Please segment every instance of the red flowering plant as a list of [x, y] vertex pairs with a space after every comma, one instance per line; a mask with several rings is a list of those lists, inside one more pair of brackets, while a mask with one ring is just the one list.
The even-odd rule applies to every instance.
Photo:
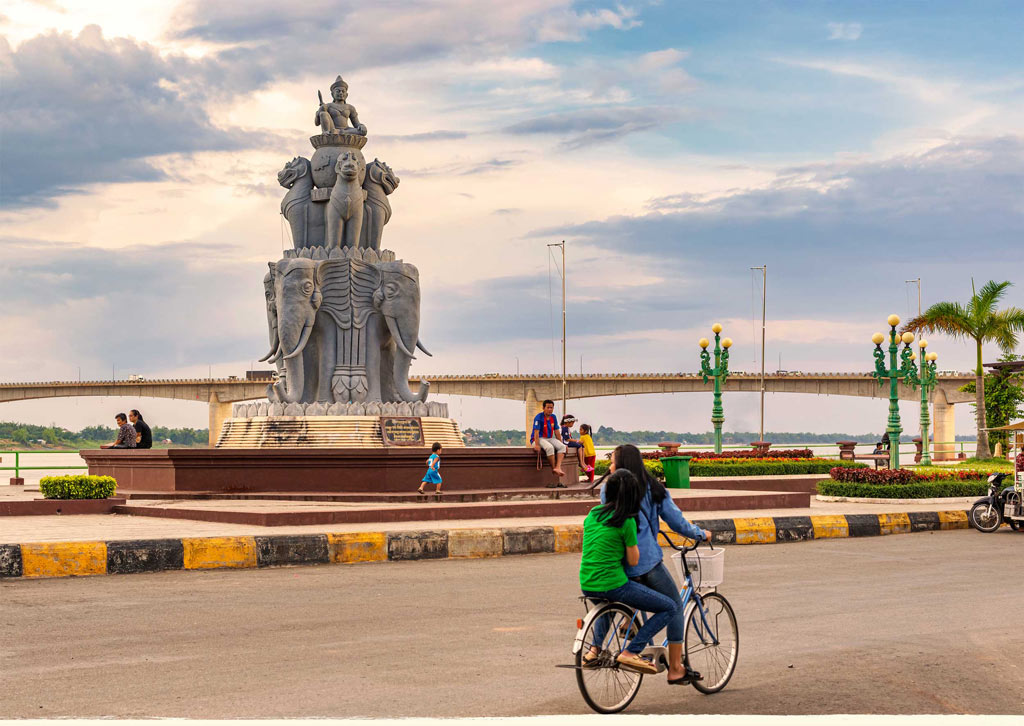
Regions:
[[841, 482], [863, 483], [883, 485], [902, 484], [908, 484], [916, 482], [961, 481], [985, 479], [987, 475], [983, 472], [972, 470], [955, 470], [921, 473], [917, 473], [907, 469], [854, 469], [843, 467], [836, 467], [830, 470], [830, 475], [833, 480]]
[[[742, 460], [768, 460], [785, 459], [789, 460], [798, 459], [814, 459], [812, 450], [806, 449], [784, 449], [764, 451], [753, 449], [748, 451], [742, 450], [718, 453], [707, 451], [679, 451], [674, 455], [683, 456], [690, 456], [694, 460], [710, 460], [719, 459]], [[670, 455], [667, 450], [643, 452], [643, 459], [654, 460], [664, 458]]]

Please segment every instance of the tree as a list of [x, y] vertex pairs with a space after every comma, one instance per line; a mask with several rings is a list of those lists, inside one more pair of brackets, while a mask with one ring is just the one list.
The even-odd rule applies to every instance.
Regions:
[[976, 346], [975, 392], [976, 405], [977, 445], [976, 457], [981, 458], [991, 458], [991, 453], [986, 424], [982, 347], [984, 343], [995, 342], [1004, 353], [1012, 353], [1018, 344], [1018, 333], [1024, 332], [1024, 310], [1013, 306], [999, 311], [996, 306], [1013, 282], [1007, 281], [1002, 282], [988, 281], [979, 293], [976, 289], [972, 278], [972, 295], [965, 307], [957, 302], [940, 302], [931, 306], [919, 316], [907, 323], [904, 329], [913, 332], [941, 332], [956, 339], [973, 340]]
[[[1005, 367], [985, 376], [984, 390], [987, 428], [991, 429], [1006, 426], [1024, 415], [1024, 373], [1010, 371]], [[992, 442], [1001, 442], [1005, 451], [1008, 445], [1009, 432], [997, 431], [992, 434]], [[1024, 360], [1024, 356], [1005, 354], [998, 359], [1002, 362], [1014, 362]], [[976, 385], [972, 382], [961, 387], [961, 391], [976, 393]]]

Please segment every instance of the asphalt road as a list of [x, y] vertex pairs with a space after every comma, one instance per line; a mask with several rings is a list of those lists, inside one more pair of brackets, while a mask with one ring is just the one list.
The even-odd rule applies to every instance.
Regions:
[[[567, 662], [580, 606], [575, 598], [578, 555], [538, 555], [490, 560], [414, 562], [241, 571], [180, 572], [74, 579], [0, 581], [0, 717], [366, 717], [523, 715], [589, 712], [576, 688], [574, 671], [553, 666]], [[724, 692], [706, 697], [688, 687], [668, 687], [660, 677], [648, 677], [628, 713], [1021, 713], [1024, 709], [1024, 535], [1005, 530], [991, 535], [962, 531], [728, 548], [724, 592], [738, 613], [741, 646], [737, 671]]]

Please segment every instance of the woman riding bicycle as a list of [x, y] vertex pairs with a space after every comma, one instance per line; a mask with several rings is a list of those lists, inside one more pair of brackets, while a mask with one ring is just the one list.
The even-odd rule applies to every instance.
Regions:
[[[640, 655], [652, 637], [663, 628], [681, 606], [678, 596], [673, 599], [629, 579], [624, 569], [624, 562], [634, 565], [641, 559], [637, 544], [637, 517], [643, 493], [642, 486], [628, 470], [621, 470], [609, 476], [604, 491], [607, 503], [594, 507], [585, 519], [579, 577], [581, 590], [586, 597], [620, 602], [653, 614], [637, 631], [624, 650], [615, 656], [619, 665], [638, 672], [652, 674], [658, 671], [657, 666]], [[598, 661], [597, 653], [591, 652], [584, 656], [584, 667], [593, 667]]]
[[[639, 562], [627, 564], [625, 571], [630, 580], [645, 586], [673, 599], [678, 606], [666, 629], [669, 656], [668, 683], [682, 685], [701, 679], [700, 674], [687, 670], [682, 660], [683, 643], [685, 626], [683, 609], [678, 587], [662, 560], [663, 554], [657, 538], [662, 519], [675, 532], [685, 537], [698, 541], [711, 538], [711, 533], [692, 524], [685, 518], [662, 484], [647, 471], [641, 454], [636, 446], [627, 444], [616, 447], [611, 458], [609, 474], [627, 469], [640, 482], [643, 493], [637, 518], [637, 540], [639, 552]], [[607, 487], [601, 489], [601, 502], [606, 501]]]

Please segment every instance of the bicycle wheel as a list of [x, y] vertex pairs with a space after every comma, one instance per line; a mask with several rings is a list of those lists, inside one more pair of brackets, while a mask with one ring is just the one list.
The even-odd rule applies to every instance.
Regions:
[[704, 679], [691, 684], [699, 691], [706, 694], [718, 692], [728, 683], [735, 669], [738, 656], [739, 641], [737, 621], [729, 602], [719, 593], [709, 593], [702, 596], [703, 604], [706, 612], [703, 620], [697, 606], [691, 608], [684, 635], [684, 657], [688, 666], [702, 675]]
[[[633, 622], [634, 610], [622, 604], [613, 603], [601, 607], [598, 616], [591, 620], [584, 634], [582, 647], [576, 655], [576, 673], [578, 686], [586, 703], [598, 713], [607, 714], [620, 712], [628, 706], [638, 693], [643, 678], [642, 674], [619, 667], [616, 658], [639, 628], [639, 622]], [[583, 658], [593, 647], [598, 650], [597, 662], [585, 666]], [[603, 620], [607, 625], [601, 634], [599, 624]]]

